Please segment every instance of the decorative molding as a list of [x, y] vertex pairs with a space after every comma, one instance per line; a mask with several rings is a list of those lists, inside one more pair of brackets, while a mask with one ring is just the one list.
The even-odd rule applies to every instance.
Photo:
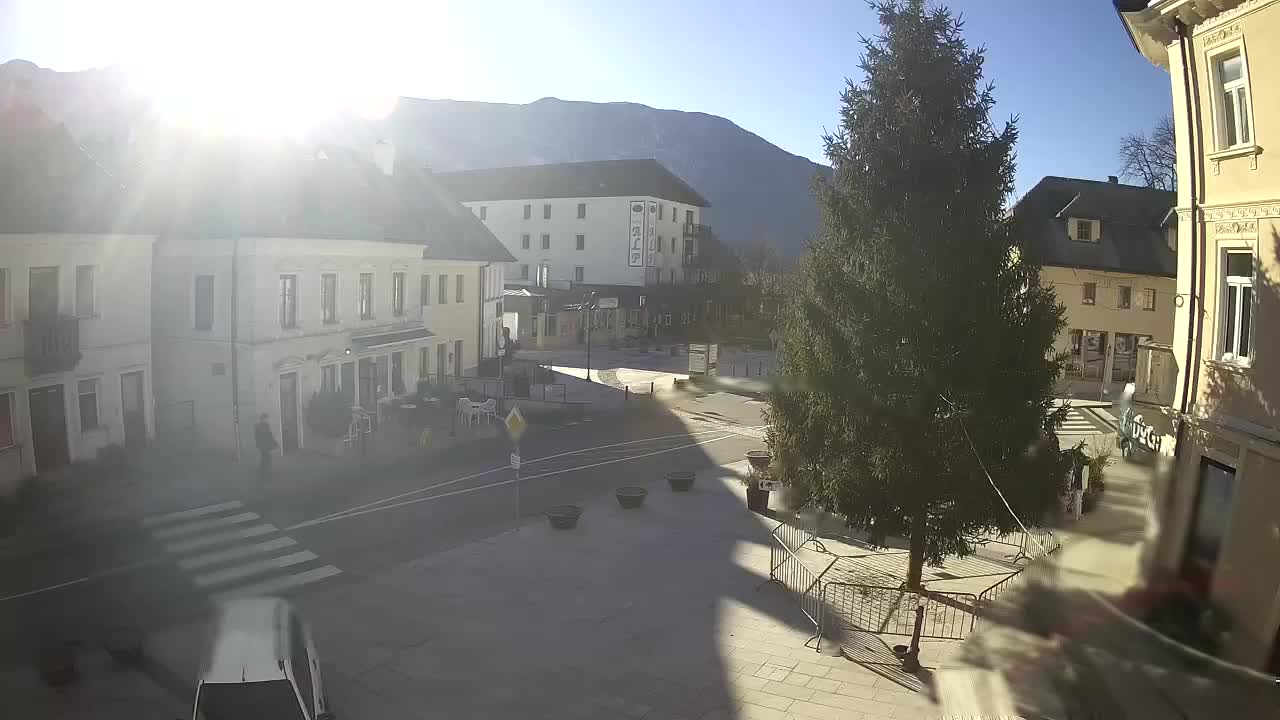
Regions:
[[1257, 170], [1257, 157], [1263, 150], [1256, 143], [1208, 153], [1206, 157], [1212, 165], [1213, 175], [1220, 175], [1220, 163], [1225, 160], [1240, 157], [1249, 157], [1250, 170]]
[[1199, 24], [1193, 33], [1193, 37], [1199, 37], [1205, 34], [1212, 34], [1216, 30], [1224, 25], [1237, 21], [1244, 15], [1261, 8], [1276, 0], [1244, 0], [1235, 7], [1221, 12], [1212, 18], [1206, 20]]
[[1233, 39], [1241, 34], [1241, 26], [1237, 23], [1222, 27], [1203, 36], [1203, 46], [1207, 49], [1223, 43], [1228, 40]]
[[1214, 223], [1214, 232], [1216, 237], [1235, 236], [1244, 237], [1245, 235], [1256, 239], [1257, 233], [1257, 220], [1223, 221]]
[[[1199, 207], [1202, 219], [1207, 222], [1214, 222], [1232, 220], [1280, 218], [1280, 202], [1272, 202], [1232, 206]], [[1191, 212], [1189, 208], [1178, 208], [1177, 212], [1180, 221], [1187, 221], [1191, 219]]]

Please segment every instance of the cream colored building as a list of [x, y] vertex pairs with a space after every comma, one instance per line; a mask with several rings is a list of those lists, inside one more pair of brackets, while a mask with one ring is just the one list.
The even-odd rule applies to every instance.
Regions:
[[1115, 178], [1099, 181], [1049, 176], [1040, 180], [1013, 208], [1020, 245], [1042, 266], [1040, 281], [1053, 287], [1066, 312], [1066, 325], [1054, 348], [1069, 355], [1067, 367], [1057, 386], [1059, 394], [1095, 398], [1115, 395], [1136, 376], [1138, 343], [1145, 342], [1172, 342], [1176, 260], [1176, 232], [1172, 218], [1174, 193], [1118, 183]]
[[1280, 497], [1280, 211], [1280, 163], [1269, 150], [1280, 146], [1280, 0], [1116, 0], [1115, 4], [1138, 50], [1151, 62], [1170, 71], [1178, 160], [1178, 299], [1171, 350], [1150, 362], [1168, 368], [1173, 381], [1161, 384], [1160, 397], [1177, 423], [1163, 450], [1173, 458], [1172, 480], [1158, 505], [1163, 523], [1150, 561], [1153, 573], [1180, 578], [1225, 617], [1229, 626], [1222, 653], [1227, 660], [1280, 675]]
[[22, 97], [0, 114], [0, 290], [0, 502], [12, 496], [26, 477], [46, 477], [69, 463], [94, 460], [102, 448], [112, 444], [132, 448], [145, 444], [155, 431], [152, 389], [150, 290], [153, 237], [135, 227], [129, 193], [79, 149], [69, 134]]
[[376, 417], [382, 402], [415, 391], [417, 380], [475, 374], [483, 354], [496, 352], [495, 337], [500, 320], [501, 265], [512, 257], [472, 214], [445, 194], [426, 172], [396, 166], [390, 147], [379, 147], [376, 165], [357, 153], [330, 147], [320, 150], [289, 146], [269, 149], [253, 148], [227, 163], [216, 154], [235, 151], [217, 147], [210, 156], [181, 155], [186, 160], [166, 182], [170, 195], [155, 190], [148, 199], [162, 217], [156, 251], [154, 320], [157, 401], [166, 407], [191, 406], [197, 441], [203, 446], [254, 453], [253, 425], [264, 412], [284, 453], [314, 445], [305, 420], [307, 405], [318, 390], [337, 391]]

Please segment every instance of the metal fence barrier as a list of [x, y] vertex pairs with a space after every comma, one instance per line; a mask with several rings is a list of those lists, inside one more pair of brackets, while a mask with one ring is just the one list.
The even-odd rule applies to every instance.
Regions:
[[814, 573], [795, 553], [804, 545], [816, 537], [805, 530], [783, 522], [772, 530], [770, 548], [770, 579], [795, 593], [801, 609], [818, 628], [821, 611], [821, 578], [836, 561], [835, 557], [821, 573]]
[[916, 592], [898, 588], [835, 582], [828, 582], [823, 586], [820, 596], [819, 637], [838, 640], [840, 634], [850, 630], [911, 636], [913, 632], [916, 606], [924, 606], [924, 612], [921, 636], [926, 638], [963, 640], [975, 627], [978, 598], [970, 593], [929, 591]]
[[1046, 528], [1032, 527], [1026, 532], [1019, 531], [1000, 536], [981, 538], [976, 541], [980, 544], [994, 543], [1018, 548], [1017, 552], [1011, 560], [1015, 562], [1022, 559], [1029, 559], [1033, 560], [1056, 552], [1060, 547], [1060, 541], [1052, 531]]

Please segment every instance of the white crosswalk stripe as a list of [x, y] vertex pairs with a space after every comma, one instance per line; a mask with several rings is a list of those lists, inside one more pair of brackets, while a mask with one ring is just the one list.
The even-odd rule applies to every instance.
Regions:
[[238, 596], [277, 593], [297, 588], [341, 574], [341, 570], [333, 565], [317, 565], [323, 562], [315, 553], [299, 546], [296, 540], [282, 534], [278, 526], [263, 522], [258, 514], [244, 510], [241, 501], [231, 501], [144, 518], [141, 525], [170, 553], [195, 586], [212, 593], [216, 601]]
[[1075, 436], [1099, 434], [1101, 432], [1098, 428], [1081, 414], [1078, 410], [1069, 409], [1066, 418], [1058, 425], [1058, 436], [1070, 435]]

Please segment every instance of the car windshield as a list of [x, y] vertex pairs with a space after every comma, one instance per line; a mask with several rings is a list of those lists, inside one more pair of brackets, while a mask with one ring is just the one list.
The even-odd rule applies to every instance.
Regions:
[[197, 704], [197, 720], [304, 720], [297, 697], [291, 685], [285, 679], [261, 682], [225, 683], [205, 683], [200, 689]]

